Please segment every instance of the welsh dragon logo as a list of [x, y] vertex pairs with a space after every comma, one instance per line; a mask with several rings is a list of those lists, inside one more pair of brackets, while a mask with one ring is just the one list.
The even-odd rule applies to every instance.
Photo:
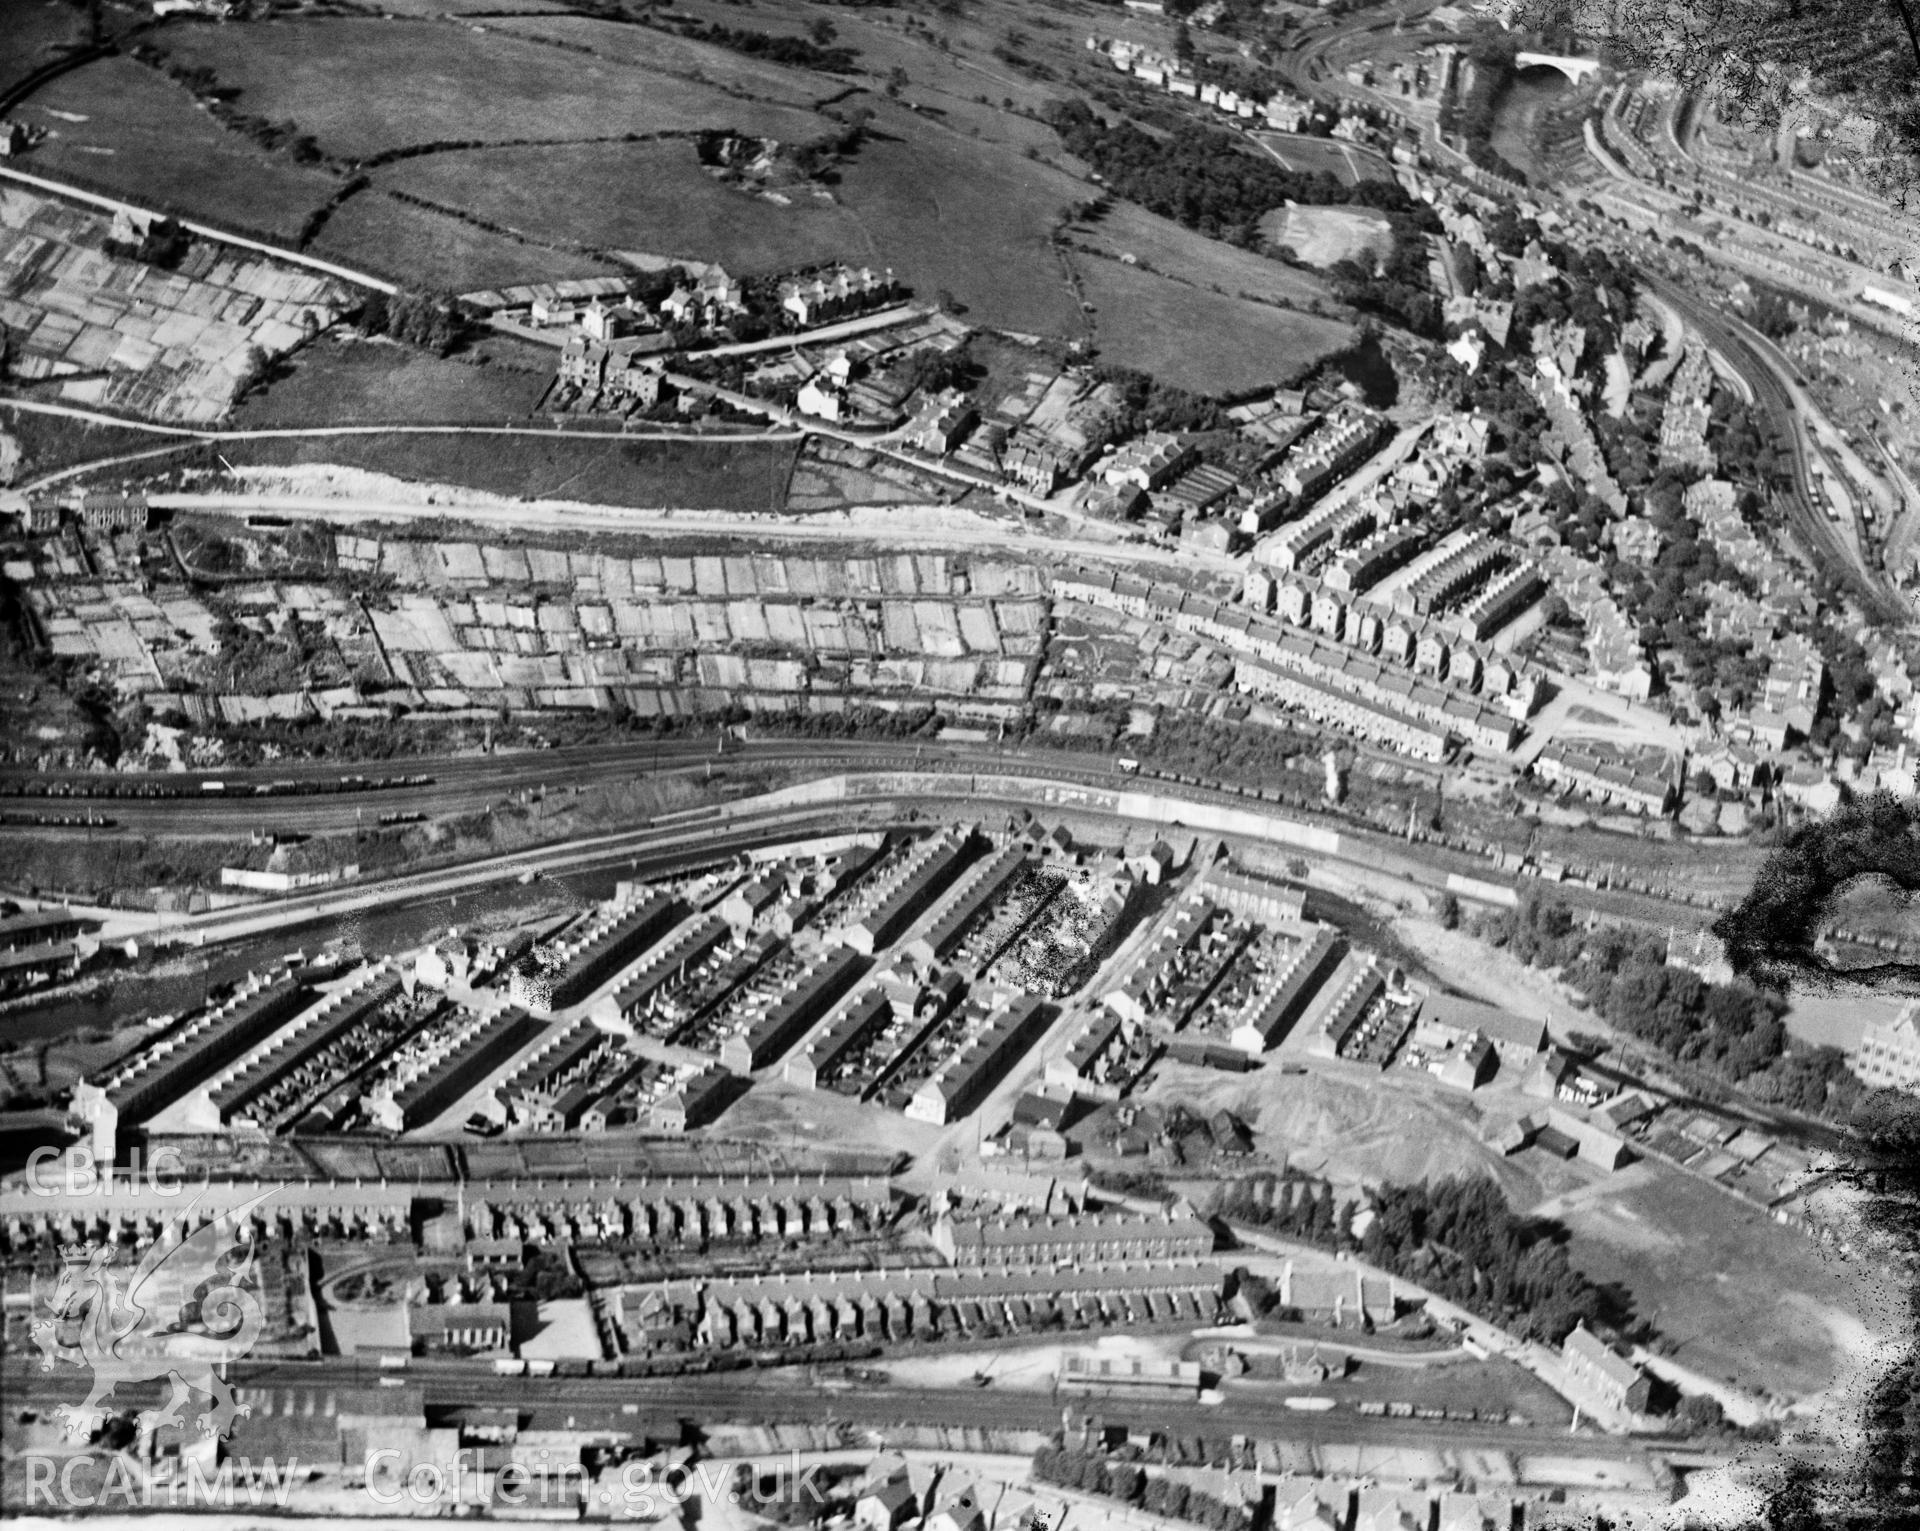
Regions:
[[60, 1279], [46, 1306], [48, 1315], [31, 1324], [31, 1338], [43, 1354], [43, 1371], [63, 1362], [92, 1370], [92, 1385], [84, 1402], [56, 1410], [72, 1439], [86, 1439], [105, 1422], [105, 1401], [118, 1384], [165, 1380], [172, 1390], [163, 1408], [139, 1410], [136, 1422], [143, 1433], [164, 1425], [184, 1426], [183, 1412], [194, 1392], [205, 1394], [211, 1407], [194, 1418], [200, 1432], [225, 1438], [237, 1417], [249, 1414], [251, 1406], [237, 1402], [217, 1368], [246, 1355], [261, 1332], [265, 1316], [248, 1218], [277, 1191], [277, 1187], [226, 1211], [227, 1232], [218, 1220], [185, 1233], [204, 1192], [170, 1220], [123, 1283], [115, 1264], [119, 1252], [113, 1245], [69, 1245]]

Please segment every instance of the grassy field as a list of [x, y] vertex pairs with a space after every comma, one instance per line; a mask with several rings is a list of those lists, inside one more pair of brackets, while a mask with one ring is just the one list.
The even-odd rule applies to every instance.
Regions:
[[[873, 95], [876, 134], [843, 169], [833, 204], [777, 205], [715, 185], [699, 172], [685, 143], [607, 143], [618, 136], [728, 127], [797, 142], [817, 137], [835, 125], [797, 103], [843, 93], [849, 81], [759, 62], [647, 29], [574, 17], [513, 17], [509, 27], [330, 18], [168, 31], [165, 45], [178, 62], [209, 66], [243, 111], [294, 122], [331, 154], [360, 159], [386, 149], [440, 142], [539, 140], [557, 147], [446, 151], [377, 170], [375, 187], [337, 208], [314, 242], [314, 250], [412, 284], [468, 288], [602, 271], [584, 251], [629, 249], [718, 261], [739, 272], [765, 271], [833, 258], [892, 267], [917, 292], [950, 291], [977, 322], [1032, 333], [1077, 333], [1082, 326], [1048, 238], [1064, 207], [1086, 196], [1086, 184], [1028, 153], [1059, 152], [1039, 123], [975, 101], [1020, 91], [1023, 105], [1037, 111], [1044, 98], [977, 62], [949, 55], [890, 21], [859, 20], [837, 9], [835, 23], [869, 68], [911, 57], [923, 83], [924, 112]], [[191, 161], [155, 148], [165, 165], [149, 180], [212, 212], [258, 206], [259, 165], [211, 182]], [[265, 198], [279, 228], [296, 227], [331, 183], [286, 169]], [[379, 194], [401, 190], [522, 234], [529, 244]], [[171, 105], [228, 155], [252, 153], [173, 91]], [[727, 25], [796, 30], [792, 13], [725, 7]], [[71, 107], [99, 111], [102, 131], [125, 136], [143, 116], [109, 112], [97, 88]]]
[[78, 464], [164, 445], [166, 439], [153, 433], [115, 426], [104, 426], [62, 417], [37, 414], [0, 407], [0, 430], [17, 441], [22, 453], [14, 479], [23, 484], [43, 475]]
[[20, 109], [23, 120], [51, 128], [52, 136], [33, 152], [29, 168], [54, 178], [69, 178], [99, 190], [236, 229], [286, 240], [296, 237], [310, 213], [330, 199], [340, 185], [333, 176], [263, 152], [198, 109], [187, 91], [130, 59], [115, 57], [92, 63], [54, 80]]
[[311, 252], [416, 287], [466, 291], [533, 281], [618, 274], [621, 268], [605, 259], [585, 253], [553, 250], [494, 233], [447, 214], [407, 204], [370, 187], [336, 208], [310, 247]]
[[[498, 13], [502, 8], [498, 0], [382, 0], [381, 11], [403, 17], [419, 17], [434, 18], [447, 15], [464, 15], [472, 13]], [[515, 16], [545, 13], [564, 15], [572, 13], [572, 7], [563, 0], [515, 0], [511, 8]]]
[[[239, 89], [238, 109], [296, 123], [331, 153], [359, 159], [386, 149], [442, 141], [590, 138], [720, 126], [792, 140], [816, 137], [825, 124], [811, 113], [741, 99], [706, 85], [489, 31], [429, 21], [378, 21], [328, 18], [224, 28], [199, 28], [168, 35], [168, 50], [179, 62], [211, 66], [224, 86]], [[605, 189], [582, 186], [576, 194], [597, 201]]]
[[[704, 83], [760, 101], [805, 108], [842, 88], [836, 82], [809, 71], [760, 60], [710, 44], [691, 40], [661, 29], [577, 15], [545, 17], [506, 17], [485, 22], [488, 31], [514, 37], [560, 43], [573, 50], [587, 50], [599, 60]], [[735, 17], [728, 24], [742, 25]]]
[[448, 435], [444, 437], [398, 436], [280, 439], [227, 443], [222, 452], [235, 464], [335, 464], [389, 474], [407, 480], [454, 485], [506, 496], [569, 499], [605, 505], [780, 512], [796, 446], [792, 443], [716, 443], [564, 439]]
[[1119, 262], [1077, 253], [1072, 257], [1088, 301], [1094, 305], [1097, 342], [1102, 360], [1143, 371], [1190, 391], [1219, 397], [1282, 384], [1304, 373], [1321, 358], [1347, 346], [1352, 328], [1339, 320], [1251, 303], [1198, 288]]
[[1336, 307], [1329, 285], [1316, 275], [1204, 236], [1129, 203], [1115, 203], [1095, 220], [1071, 225], [1066, 234], [1072, 242], [1114, 257], [1130, 254], [1143, 267], [1226, 294], [1306, 307], [1316, 302]]
[[1257, 136], [1276, 159], [1289, 168], [1302, 173], [1325, 171], [1350, 186], [1363, 179], [1391, 180], [1391, 166], [1372, 149], [1352, 145], [1341, 140], [1289, 134], [1263, 133]]
[[[6, 48], [0, 51], [0, 88], [7, 88], [86, 41], [88, 32], [85, 11], [60, 0], [0, 0], [0, 37], [6, 38]], [[118, 19], [110, 11], [104, 19], [111, 28]]]
[[908, 113], [891, 109], [875, 119], [884, 136], [865, 145], [844, 170], [839, 195], [860, 222], [874, 259], [884, 256], [904, 280], [926, 296], [945, 288], [967, 306], [971, 322], [1029, 333], [1074, 333], [1079, 325], [1076, 309], [1051, 245], [1051, 233], [1065, 208], [1088, 194], [1085, 184], [1050, 166], [918, 122]]
[[1677, 1346], [1673, 1359], [1707, 1374], [1795, 1394], [1823, 1390], [1855, 1373], [1866, 1338], [1905, 1312], [1905, 1295], [1882, 1291], [1868, 1270], [1823, 1255], [1811, 1241], [1688, 1175], [1643, 1164], [1550, 1211], [1571, 1229], [1570, 1252], [1575, 1265], [1597, 1282], [1617, 1281], [1634, 1294], [1637, 1312]]
[[[781, 34], [800, 34], [814, 16], [826, 15], [836, 27], [838, 43], [857, 50], [859, 67], [875, 81], [886, 81], [897, 68], [906, 78], [899, 98], [960, 134], [1024, 151], [1029, 145], [1049, 154], [1059, 152], [1052, 132], [1036, 119], [1068, 87], [1026, 78], [992, 52], [1016, 28], [1023, 38], [1022, 56], [1047, 57], [1048, 67], [1065, 79], [1065, 67], [1079, 62], [1087, 22], [1053, 23], [1042, 6], [977, 0], [958, 13], [921, 26], [924, 17], [905, 7], [836, 7], [813, 10], [773, 0], [682, 0], [674, 9], [702, 20]], [[1101, 15], [1100, 30], [1108, 30], [1109, 17]]]
[[[716, 182], [699, 169], [689, 145], [679, 142], [516, 148], [443, 154], [405, 161], [382, 173], [381, 184], [475, 213], [493, 223], [554, 241], [718, 261], [736, 273], [768, 272], [830, 259], [892, 267], [900, 279], [924, 297], [946, 289], [964, 304], [972, 322], [1032, 333], [1077, 333], [1077, 313], [1049, 240], [1056, 217], [1086, 189], [1061, 172], [990, 144], [967, 140], [896, 107], [882, 106], [873, 135], [843, 167], [832, 205], [797, 198], [786, 208]], [[329, 225], [320, 243], [346, 253], [370, 240], [356, 225], [364, 197], [347, 204]], [[422, 249], [407, 255], [447, 270], [448, 257]], [[612, 195], [582, 197], [582, 186], [617, 188]]]
[[[854, 217], [843, 208], [798, 203], [784, 208], [715, 181], [698, 166], [692, 144], [683, 141], [494, 149], [444, 154], [402, 162], [381, 173], [381, 184], [473, 213], [499, 225], [560, 242], [694, 259], [716, 259], [736, 274], [778, 269], [837, 257], [870, 259]], [[618, 187], [617, 196], [582, 197], [582, 186]]]
[[245, 401], [233, 421], [238, 428], [362, 423], [498, 423], [530, 414], [552, 377], [551, 368], [538, 372], [438, 358], [397, 344], [354, 340], [323, 341], [297, 354], [287, 375]]

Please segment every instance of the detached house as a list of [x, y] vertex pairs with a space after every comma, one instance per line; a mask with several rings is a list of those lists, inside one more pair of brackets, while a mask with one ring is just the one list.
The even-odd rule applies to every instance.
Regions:
[[844, 419], [848, 411], [845, 389], [835, 384], [830, 376], [823, 370], [805, 383], [798, 392], [796, 403], [801, 412], [836, 424]]
[[1645, 1413], [1651, 1399], [1651, 1382], [1644, 1370], [1621, 1355], [1580, 1324], [1568, 1336], [1563, 1345], [1563, 1359], [1573, 1380], [1591, 1389], [1613, 1408]]

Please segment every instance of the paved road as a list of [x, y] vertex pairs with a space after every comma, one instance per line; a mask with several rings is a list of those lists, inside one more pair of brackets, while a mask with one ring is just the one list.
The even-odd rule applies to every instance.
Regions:
[[[824, 345], [907, 323], [931, 312], [923, 306], [902, 303], [810, 331], [783, 334], [762, 340], [729, 344], [699, 351], [700, 358], [747, 355], [798, 347]], [[496, 317], [488, 321], [490, 327], [506, 335], [560, 350], [575, 331], [571, 326], [534, 326]]]
[[[391, 295], [399, 290], [394, 284], [344, 266], [220, 229], [185, 220], [178, 220], [181, 228], [194, 235], [220, 243], [268, 255], [280, 260], [305, 267], [361, 287]], [[111, 212], [126, 211], [145, 221], [164, 217], [159, 211], [121, 200], [81, 190], [63, 183], [6, 167], [0, 167], [0, 177], [58, 196], [83, 202]]]

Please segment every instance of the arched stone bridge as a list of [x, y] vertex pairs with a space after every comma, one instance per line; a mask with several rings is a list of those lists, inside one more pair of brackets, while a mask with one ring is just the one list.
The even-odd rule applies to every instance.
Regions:
[[1579, 57], [1547, 55], [1535, 52], [1520, 52], [1515, 55], [1516, 68], [1546, 67], [1555, 69], [1567, 76], [1577, 86], [1599, 72], [1602, 66], [1599, 60]]

